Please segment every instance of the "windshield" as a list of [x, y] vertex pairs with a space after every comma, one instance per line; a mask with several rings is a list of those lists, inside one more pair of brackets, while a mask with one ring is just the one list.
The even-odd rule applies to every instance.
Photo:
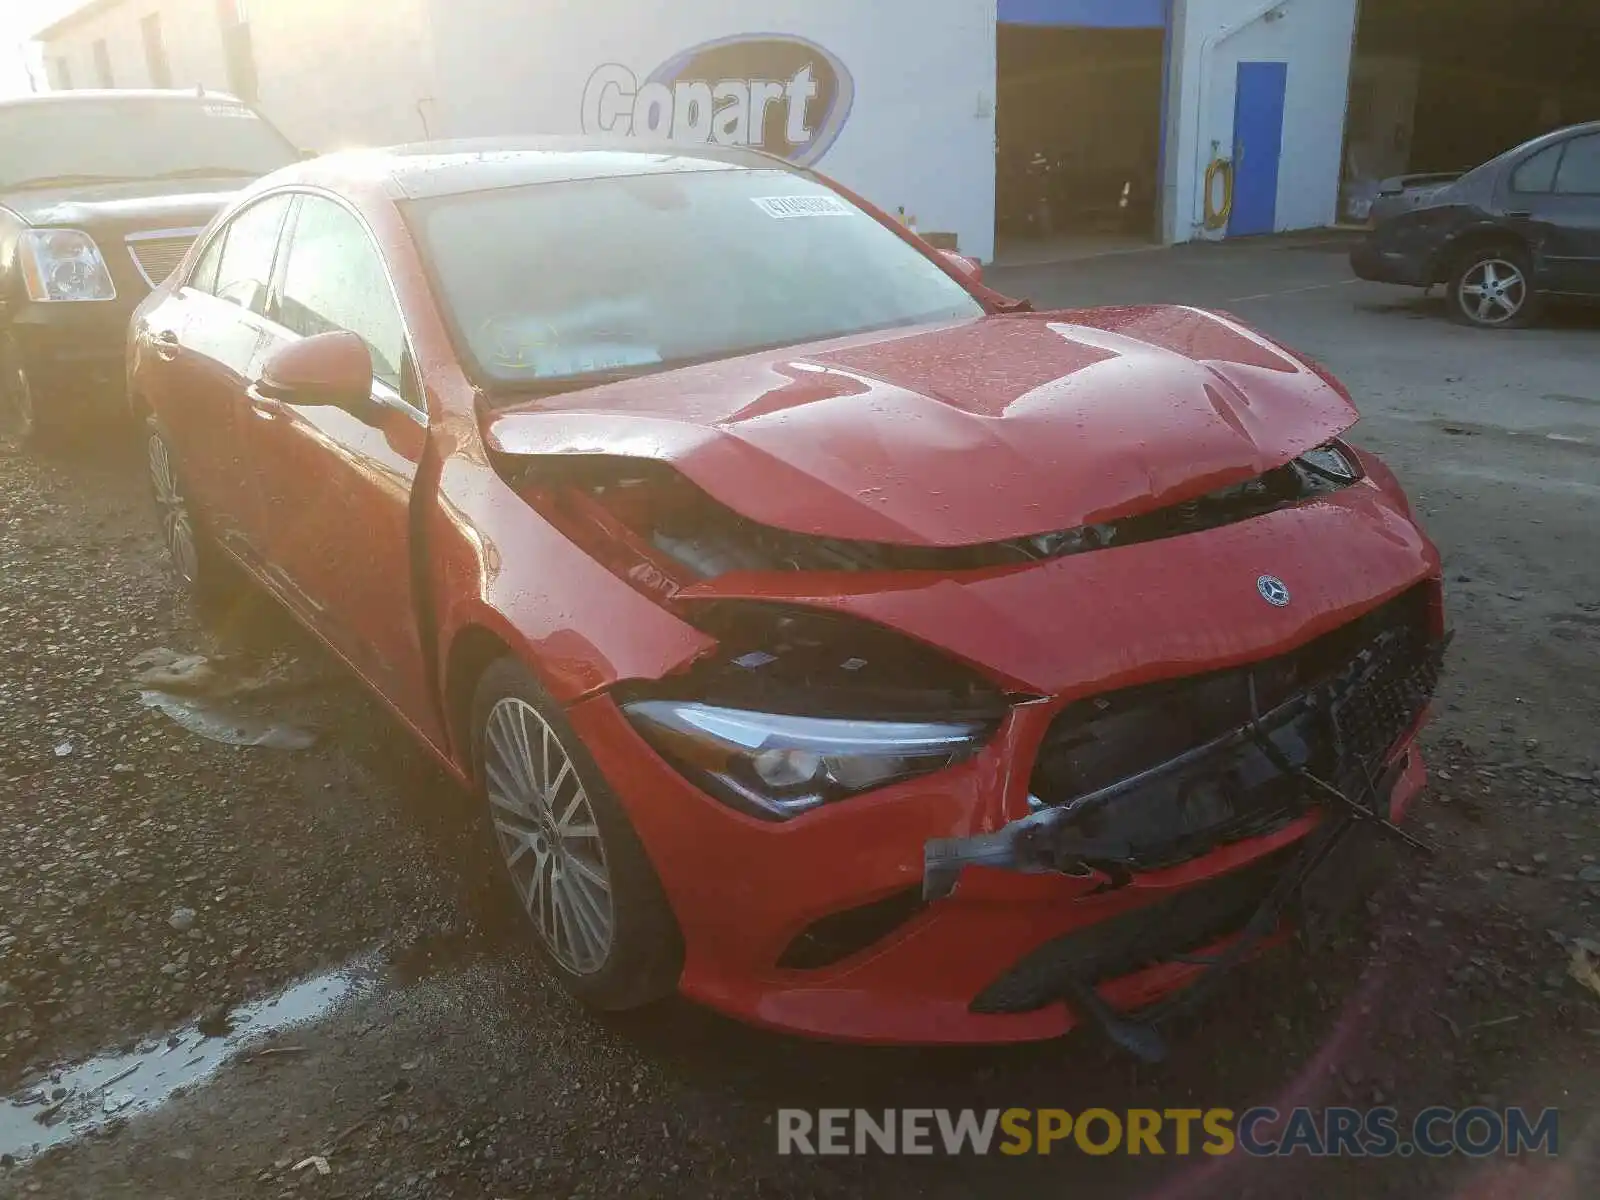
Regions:
[[81, 100], [0, 106], [0, 188], [192, 176], [261, 176], [297, 160], [298, 152], [267, 122], [237, 101], [176, 98], [169, 100]]
[[488, 382], [527, 390], [559, 390], [608, 378], [877, 329], [982, 315], [981, 305], [934, 262], [825, 186], [781, 170], [706, 170], [556, 183], [442, 197], [422, 202], [414, 213], [450, 315], [470, 364]]

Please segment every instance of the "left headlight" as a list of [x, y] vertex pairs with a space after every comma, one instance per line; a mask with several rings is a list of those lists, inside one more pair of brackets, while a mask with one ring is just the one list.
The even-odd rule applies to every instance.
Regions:
[[67, 302], [108, 301], [116, 298], [116, 290], [103, 255], [92, 237], [78, 230], [26, 230], [19, 242], [28, 297], [35, 302]]
[[758, 712], [676, 700], [643, 700], [624, 705], [623, 710], [647, 741], [683, 771], [722, 800], [764, 819], [786, 819], [835, 800], [948, 767], [975, 755], [994, 730], [992, 721], [888, 721], [808, 717]]

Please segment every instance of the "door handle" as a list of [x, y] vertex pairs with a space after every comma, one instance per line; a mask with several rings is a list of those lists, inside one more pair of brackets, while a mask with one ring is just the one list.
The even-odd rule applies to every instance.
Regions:
[[167, 329], [156, 332], [151, 339], [156, 356], [162, 361], [171, 362], [176, 359], [180, 346], [178, 334], [174, 330]]
[[1512, 211], [1507, 211], [1505, 215], [1509, 218], [1516, 219], [1530, 219], [1534, 216], [1531, 210], [1516, 210]]
[[275, 421], [281, 419], [286, 413], [286, 407], [283, 401], [265, 395], [254, 384], [247, 389], [247, 396], [252, 414], [258, 419], [266, 421]]

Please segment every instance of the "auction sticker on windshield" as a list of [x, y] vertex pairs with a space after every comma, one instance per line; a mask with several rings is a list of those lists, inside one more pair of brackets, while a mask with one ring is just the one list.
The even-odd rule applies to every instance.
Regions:
[[838, 197], [826, 195], [798, 195], [775, 197], [752, 197], [752, 202], [774, 219], [784, 219], [804, 217], [850, 216], [856, 211]]

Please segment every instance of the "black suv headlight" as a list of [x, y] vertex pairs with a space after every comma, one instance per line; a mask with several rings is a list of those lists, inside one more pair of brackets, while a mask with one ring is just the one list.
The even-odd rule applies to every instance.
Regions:
[[110, 301], [116, 298], [116, 290], [103, 255], [93, 238], [85, 232], [71, 229], [31, 229], [23, 232], [18, 243], [26, 290], [30, 300], [41, 303]]

